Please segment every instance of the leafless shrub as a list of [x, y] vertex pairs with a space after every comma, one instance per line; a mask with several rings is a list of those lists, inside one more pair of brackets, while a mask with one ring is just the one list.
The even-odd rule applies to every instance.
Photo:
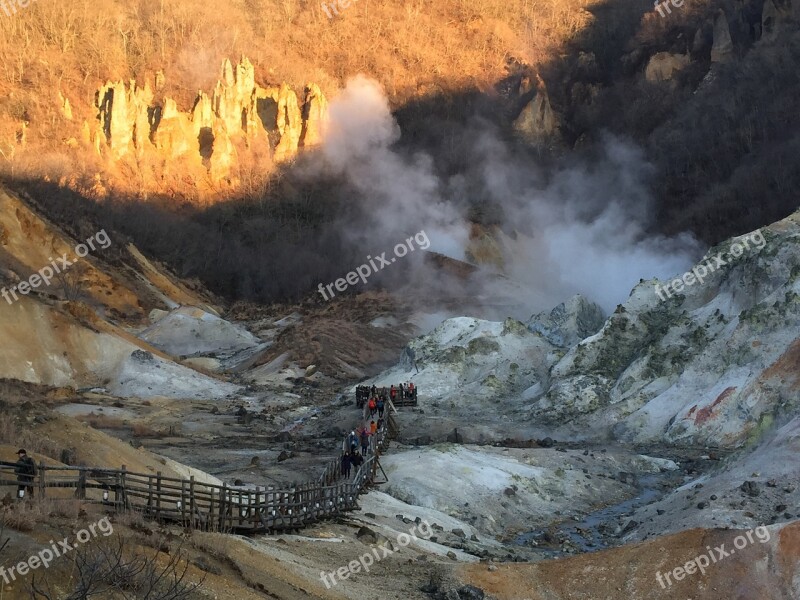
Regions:
[[167, 554], [126, 550], [126, 539], [118, 533], [114, 538], [98, 539], [89, 544], [77, 546], [72, 556], [75, 572], [75, 588], [65, 594], [62, 590], [57, 593], [52, 590], [50, 585], [37, 582], [35, 576], [30, 585], [30, 597], [34, 600], [81, 600], [117, 598], [151, 600], [180, 600], [193, 598], [204, 582], [204, 576], [193, 582], [188, 576], [189, 565], [180, 548]]

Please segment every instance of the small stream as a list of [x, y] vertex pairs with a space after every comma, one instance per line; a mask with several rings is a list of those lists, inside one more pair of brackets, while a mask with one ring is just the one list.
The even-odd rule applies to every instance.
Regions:
[[[634, 510], [657, 500], [666, 493], [660, 486], [664, 479], [664, 474], [651, 474], [641, 476], [638, 481], [639, 489], [637, 495], [622, 502], [605, 507], [589, 514], [581, 521], [570, 520], [548, 528], [536, 530], [516, 536], [514, 543], [518, 545], [529, 545], [532, 539], [539, 543], [548, 533], [555, 536], [561, 543], [566, 542], [583, 553], [593, 552], [611, 547], [617, 544], [608, 543], [609, 538], [613, 538], [620, 522], [625, 520]], [[566, 555], [561, 550], [545, 547], [541, 549], [548, 555], [555, 557]]]

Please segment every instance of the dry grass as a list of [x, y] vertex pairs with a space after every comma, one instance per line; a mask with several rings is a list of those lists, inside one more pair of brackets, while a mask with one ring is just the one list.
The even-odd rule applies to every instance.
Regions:
[[107, 415], [91, 413], [91, 414], [79, 418], [78, 421], [86, 423], [95, 429], [110, 430], [125, 430], [130, 428], [129, 422], [120, 418], [107, 416]]
[[[165, 71], [166, 87], [156, 95], [156, 103], [166, 96], [175, 98], [181, 110], [190, 110], [198, 89], [213, 90], [223, 59], [248, 55], [254, 64], [259, 83], [287, 82], [299, 91], [309, 81], [318, 82], [329, 95], [350, 76], [362, 72], [382, 82], [395, 106], [428, 93], [486, 87], [504, 75], [509, 58], [531, 63], [554, 54], [588, 24], [587, 0], [399, 0], [360, 0], [331, 20], [325, 15], [319, 2], [308, 0], [246, 0], [222, 4], [150, 0], [77, 0], [67, 3], [43, 0], [0, 22], [0, 162], [5, 162], [10, 174], [46, 175], [55, 180], [76, 174], [91, 189], [93, 175], [110, 167], [80, 143], [83, 121], [95, 121], [94, 92], [105, 80], [151, 80], [158, 69]], [[146, 179], [154, 164], [117, 165], [132, 184]], [[62, 97], [68, 98], [75, 117], [69, 122], [61, 111]], [[26, 146], [19, 143], [24, 134]]]
[[0, 414], [0, 444], [7, 444], [12, 446], [25, 448], [30, 453], [42, 454], [55, 460], [60, 460], [64, 448], [39, 435], [26, 423], [22, 421], [21, 417], [8, 413]]
[[24, 502], [19, 502], [9, 496], [4, 500], [0, 515], [0, 525], [19, 531], [26, 532], [34, 530], [38, 524], [51, 523], [54, 518], [62, 518], [74, 523], [82, 516], [86, 514], [83, 501], [75, 499], [34, 498]]

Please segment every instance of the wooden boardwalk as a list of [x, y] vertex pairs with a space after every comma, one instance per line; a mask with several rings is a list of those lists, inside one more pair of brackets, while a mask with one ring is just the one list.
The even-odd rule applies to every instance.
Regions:
[[[301, 529], [318, 521], [335, 517], [356, 508], [358, 497], [376, 477], [379, 456], [398, 430], [391, 407], [387, 413], [383, 428], [370, 437], [370, 447], [363, 463], [346, 479], [341, 476], [341, 456], [327, 463], [322, 474], [316, 481], [293, 484], [285, 488], [265, 487], [232, 487], [199, 482], [193, 477], [182, 479], [165, 477], [159, 472], [147, 474], [128, 471], [124, 465], [119, 469], [72, 466], [53, 467], [40, 462], [33, 483], [34, 497], [48, 497], [48, 489], [74, 489], [73, 497], [86, 501], [101, 504], [114, 510], [139, 512], [146, 518], [175, 523], [197, 530], [245, 533], [272, 532]], [[16, 463], [0, 462], [0, 486], [18, 486], [14, 470]]]

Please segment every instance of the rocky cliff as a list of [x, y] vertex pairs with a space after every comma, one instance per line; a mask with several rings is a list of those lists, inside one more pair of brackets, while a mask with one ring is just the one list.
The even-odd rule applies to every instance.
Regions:
[[210, 95], [200, 90], [190, 111], [182, 111], [173, 98], [165, 97], [156, 102], [156, 93], [164, 84], [164, 75], [159, 72], [154, 78], [155, 91], [150, 82], [108, 82], [96, 92], [97, 122], [84, 125], [84, 141], [91, 144], [97, 153], [117, 161], [128, 158], [139, 160], [146, 156], [153, 156], [163, 161], [165, 168], [169, 162], [182, 160], [185, 166], [204, 167], [214, 183], [226, 179], [235, 180], [239, 160], [237, 148], [253, 151], [254, 155], [271, 159], [276, 164], [293, 159], [301, 147], [309, 148], [320, 143], [324, 122], [327, 116], [327, 100], [317, 84], [308, 84], [301, 99], [288, 84], [263, 87], [256, 82], [254, 65], [244, 56], [235, 67], [227, 58], [223, 63], [219, 79]]

